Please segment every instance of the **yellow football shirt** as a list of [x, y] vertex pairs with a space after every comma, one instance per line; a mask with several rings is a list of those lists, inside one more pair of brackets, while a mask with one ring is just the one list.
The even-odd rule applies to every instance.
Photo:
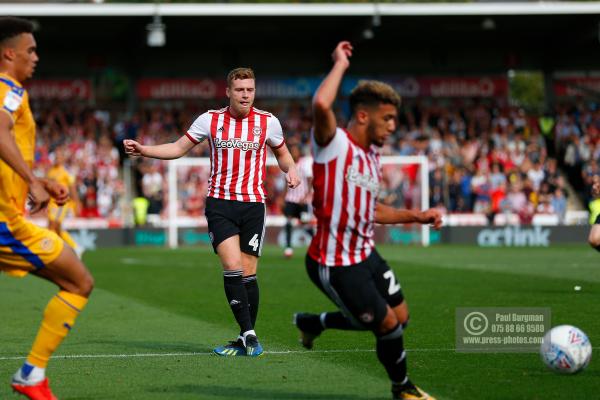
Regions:
[[[8, 75], [0, 73], [0, 111], [8, 114], [14, 122], [13, 133], [16, 143], [24, 159], [31, 168], [34, 158], [35, 134], [35, 121], [29, 105], [28, 94], [19, 82]], [[9, 221], [23, 214], [28, 193], [28, 187], [24, 180], [5, 163], [0, 160], [0, 221]]]

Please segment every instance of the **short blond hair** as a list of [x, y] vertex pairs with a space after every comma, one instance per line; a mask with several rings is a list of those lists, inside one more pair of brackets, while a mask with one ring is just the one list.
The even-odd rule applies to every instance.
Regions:
[[382, 104], [390, 104], [399, 107], [401, 103], [401, 97], [390, 85], [380, 81], [372, 80], [361, 80], [355, 88], [351, 92], [349, 99], [352, 115], [359, 106], [373, 107]]
[[240, 68], [236, 68], [229, 72], [227, 76], [227, 84], [230, 88], [234, 80], [252, 79], [255, 80], [255, 77], [254, 72], [251, 68], [247, 68], [241, 67]]

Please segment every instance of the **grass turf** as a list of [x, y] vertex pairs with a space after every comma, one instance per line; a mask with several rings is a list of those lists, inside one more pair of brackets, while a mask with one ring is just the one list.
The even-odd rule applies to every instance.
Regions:
[[[327, 331], [317, 340], [314, 351], [303, 351], [297, 341], [297, 333], [291, 322], [292, 312], [334, 310], [333, 306], [307, 279], [303, 265], [303, 252], [299, 250], [291, 260], [284, 260], [280, 249], [266, 247], [259, 268], [261, 303], [257, 332], [267, 352], [262, 358], [221, 358], [210, 355], [212, 348], [236, 337], [235, 323], [224, 298], [219, 261], [208, 247], [175, 250], [144, 248], [108, 249], [85, 253], [84, 259], [97, 280], [92, 300], [48, 368], [53, 389], [61, 400], [110, 399], [390, 399], [389, 383], [375, 356], [373, 336], [366, 332]], [[553, 325], [568, 323], [585, 330], [594, 345], [600, 342], [600, 275], [598, 254], [584, 246], [556, 247], [545, 249], [490, 249], [437, 246], [429, 249], [381, 246], [380, 251], [396, 271], [411, 310], [411, 321], [405, 337], [411, 379], [439, 399], [493, 399], [595, 398], [600, 366], [594, 359], [585, 372], [572, 376], [559, 376], [545, 369], [537, 354], [467, 354], [454, 352], [454, 315], [456, 307], [551, 307]], [[34, 277], [15, 279], [1, 275], [0, 280], [0, 301], [4, 306], [0, 335], [0, 378], [8, 384], [11, 374], [19, 367], [32, 342], [45, 306], [55, 287]], [[12, 399], [8, 385], [0, 385], [0, 399]], [[578, 293], [572, 289], [576, 284], [583, 288]]]

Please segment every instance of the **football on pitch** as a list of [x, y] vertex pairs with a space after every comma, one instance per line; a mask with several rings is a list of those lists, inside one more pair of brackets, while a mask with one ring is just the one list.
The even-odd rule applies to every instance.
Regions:
[[568, 374], [574, 374], [586, 368], [590, 361], [592, 353], [592, 346], [586, 334], [578, 328], [570, 325], [561, 325], [553, 328], [546, 333], [543, 339], [540, 352], [543, 362], [552, 370], [559, 373]]

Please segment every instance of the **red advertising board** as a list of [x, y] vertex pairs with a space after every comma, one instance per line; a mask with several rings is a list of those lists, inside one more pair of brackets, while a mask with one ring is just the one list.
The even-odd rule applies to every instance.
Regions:
[[58, 80], [33, 80], [25, 85], [31, 99], [40, 100], [38, 99], [61, 100], [89, 100], [92, 96], [91, 84], [90, 80], [84, 79], [76, 79], [72, 80], [66, 79], [62, 79]]
[[225, 80], [205, 79], [171, 79], [150, 78], [146, 79], [141, 79], [137, 84], [137, 94], [140, 99], [208, 99], [225, 97], [225, 92], [226, 84]]
[[572, 97], [584, 95], [590, 92], [600, 93], [600, 77], [560, 77], [554, 79], [554, 92], [556, 96], [565, 96]]

